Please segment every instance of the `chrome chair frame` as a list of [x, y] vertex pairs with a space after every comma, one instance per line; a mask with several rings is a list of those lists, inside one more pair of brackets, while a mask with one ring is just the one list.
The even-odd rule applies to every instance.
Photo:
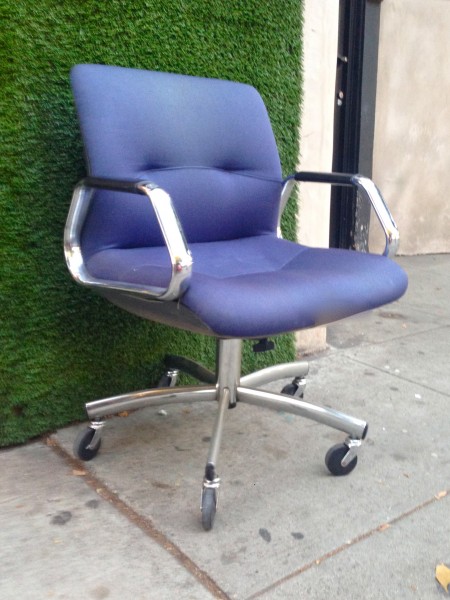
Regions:
[[[80, 182], [75, 189], [65, 231], [65, 253], [68, 266], [74, 278], [80, 283], [106, 293], [111, 290], [143, 298], [161, 307], [180, 297], [187, 285], [192, 271], [192, 258], [170, 197], [166, 192], [148, 182], [132, 182], [108, 180], [88, 177]], [[241, 377], [242, 339], [217, 339], [217, 369], [215, 375], [201, 368], [190, 368], [194, 363], [185, 362], [186, 370], [201, 379], [203, 372], [210, 385], [175, 387], [178, 369], [169, 367], [166, 375], [168, 386], [124, 394], [86, 403], [86, 410], [91, 422], [91, 433], [86, 448], [93, 458], [99, 448], [105, 417], [127, 410], [181, 403], [214, 401], [219, 403], [206, 463], [202, 492], [202, 522], [205, 529], [211, 529], [217, 504], [217, 491], [220, 484], [217, 467], [226, 410], [242, 403], [291, 413], [323, 424], [347, 434], [344, 451], [340, 456], [338, 468], [344, 471], [355, 459], [358, 449], [367, 433], [368, 426], [366, 422], [329, 408], [314, 405], [303, 400], [304, 379], [308, 372], [308, 364], [302, 361], [273, 366]], [[136, 285], [99, 280], [90, 276], [85, 268], [80, 248], [80, 235], [89, 207], [92, 190], [97, 188], [108, 189], [147, 195], [154, 209], [165, 240], [172, 266], [172, 277], [167, 289], [151, 289]], [[395, 255], [399, 239], [398, 230], [380, 193], [372, 181], [359, 175], [299, 172], [286, 180], [281, 196], [279, 220], [296, 181], [317, 182], [356, 187], [374, 208], [386, 237], [385, 256]], [[266, 383], [293, 377], [294, 395], [264, 391], [258, 388]], [[202, 327], [195, 324], [187, 328], [193, 331], [202, 331]]]

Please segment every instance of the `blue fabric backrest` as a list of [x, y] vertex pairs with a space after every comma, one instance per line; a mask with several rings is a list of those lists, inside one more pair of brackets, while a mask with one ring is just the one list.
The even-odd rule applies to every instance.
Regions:
[[[238, 238], [274, 232], [277, 224], [278, 208], [282, 183], [279, 157], [269, 119], [262, 99], [254, 87], [234, 82], [102, 65], [77, 65], [72, 70], [71, 77], [85, 150], [89, 174], [100, 177], [132, 179], [140, 178], [156, 182], [170, 193], [189, 242], [200, 242]], [[89, 254], [105, 248], [121, 248], [163, 245], [159, 229], [147, 199], [143, 197], [101, 191], [96, 197], [83, 232], [84, 251]]]

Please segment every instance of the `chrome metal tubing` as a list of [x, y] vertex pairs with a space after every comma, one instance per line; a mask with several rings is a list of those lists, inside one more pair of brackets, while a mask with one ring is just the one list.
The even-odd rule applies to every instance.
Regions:
[[237, 397], [239, 402], [269, 408], [275, 410], [280, 410], [307, 418], [330, 427], [344, 432], [356, 439], [363, 439], [367, 429], [367, 424], [366, 422], [329, 408], [317, 406], [296, 398], [291, 398], [287, 396], [239, 386], [237, 390]]
[[217, 390], [215, 386], [187, 386], [175, 388], [158, 388], [130, 393], [93, 401], [86, 404], [86, 410], [90, 419], [94, 420], [126, 410], [133, 410], [145, 407], [150, 407], [188, 402], [205, 401], [213, 401], [217, 400]]
[[[96, 178], [87, 178], [79, 182], [74, 191], [64, 233], [64, 248], [67, 265], [73, 277], [78, 283], [94, 288], [104, 288], [142, 295], [160, 300], [173, 300], [179, 298], [187, 287], [192, 271], [193, 260], [185, 239], [183, 231], [170, 196], [163, 190], [148, 182], [133, 182], [105, 180]], [[85, 265], [81, 250], [81, 233], [92, 199], [93, 188], [104, 188], [124, 192], [146, 195], [153, 207], [164, 238], [170, 259], [172, 271], [171, 279], [166, 289], [136, 284], [99, 279], [89, 274]]]
[[172, 300], [178, 298], [186, 288], [186, 284], [191, 275], [193, 262], [191, 253], [188, 248], [186, 239], [174, 207], [171, 198], [167, 192], [160, 188], [147, 185], [142, 185], [137, 187], [147, 196], [151, 203], [155, 212], [171, 260], [172, 270], [172, 276], [168, 287], [159, 297], [160, 300]]
[[285, 363], [269, 367], [242, 377], [240, 381], [240, 385], [247, 387], [257, 387], [275, 381], [291, 377], [296, 377], [303, 378], [308, 374], [309, 368], [308, 362], [304, 362]]
[[332, 185], [345, 186], [352, 186], [356, 188], [365, 200], [369, 201], [375, 212], [383, 230], [385, 235], [386, 243], [383, 255], [390, 257], [395, 256], [399, 245], [399, 232], [396, 224], [379, 190], [372, 180], [367, 177], [357, 174], [335, 173], [305, 172], [300, 171], [286, 179], [284, 189], [286, 189], [290, 181], [304, 182], [325, 183]]
[[90, 428], [94, 430], [94, 435], [87, 447], [88, 450], [94, 450], [96, 447], [102, 436], [102, 431], [104, 427], [105, 422], [101, 420], [102, 421], [92, 421], [90, 424]]
[[348, 448], [348, 452], [343, 458], [341, 462], [342, 467], [347, 467], [350, 463], [357, 455], [359, 449], [362, 443], [360, 439], [354, 439], [349, 437], [345, 440], [345, 444]]
[[216, 468], [221, 443], [226, 410], [229, 408], [230, 400], [230, 390], [225, 387], [219, 400], [219, 405], [210, 444], [207, 462], [207, 465], [210, 465]]
[[213, 467], [215, 473], [221, 443], [226, 409], [236, 406], [236, 392], [240, 377], [242, 349], [242, 339], [219, 339], [217, 343], [217, 371], [218, 375], [217, 388], [217, 395], [219, 404], [210, 444], [207, 462], [207, 467]]
[[370, 202], [380, 223], [385, 235], [386, 241], [385, 249], [383, 255], [390, 257], [395, 256], [399, 245], [399, 232], [396, 224], [378, 188], [369, 178], [358, 175], [352, 176], [352, 182], [364, 198]]
[[281, 227], [281, 219], [285, 209], [288, 201], [292, 193], [293, 189], [295, 185], [295, 179], [287, 179], [285, 182], [281, 193], [279, 209], [277, 229], [278, 238], [282, 238]]
[[224, 390], [227, 389], [229, 394], [229, 406], [235, 406], [236, 402], [236, 389], [240, 382], [242, 347], [242, 339], [219, 339], [217, 345], [217, 352], [218, 396], [220, 400]]
[[64, 231], [64, 252], [68, 268], [72, 276], [78, 283], [85, 284], [89, 279], [89, 275], [86, 270], [81, 252], [80, 242], [82, 227], [88, 213], [92, 197], [93, 190], [80, 184], [75, 187]]

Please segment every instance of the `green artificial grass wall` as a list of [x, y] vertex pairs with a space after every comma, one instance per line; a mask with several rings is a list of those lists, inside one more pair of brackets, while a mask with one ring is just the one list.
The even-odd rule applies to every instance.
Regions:
[[[214, 340], [145, 322], [109, 304], [71, 281], [63, 259], [62, 235], [73, 186], [84, 173], [82, 149], [69, 83], [69, 69], [78, 62], [94, 62], [231, 79], [254, 84], [265, 99], [278, 142], [285, 174], [294, 170], [297, 157], [300, 94], [301, 0], [38, 0], [0, 0], [0, 17], [4, 25], [0, 50], [0, 128], [2, 140], [0, 159], [0, 445], [16, 444], [84, 417], [83, 404], [88, 400], [154, 385], [161, 373], [161, 357], [167, 352], [185, 354], [211, 367], [214, 363]], [[245, 343], [244, 371], [278, 361], [291, 360], [295, 354], [291, 335], [279, 337], [276, 352], [256, 356]], [[296, 206], [292, 201], [283, 221], [285, 236], [294, 238]]]

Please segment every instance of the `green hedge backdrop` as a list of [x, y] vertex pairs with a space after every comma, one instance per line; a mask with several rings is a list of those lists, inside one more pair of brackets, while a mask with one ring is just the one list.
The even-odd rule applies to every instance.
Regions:
[[[0, 54], [1, 99], [0, 208], [0, 445], [16, 444], [84, 417], [83, 402], [96, 398], [153, 385], [161, 374], [160, 358], [167, 352], [186, 354], [212, 367], [214, 362], [215, 341], [139, 320], [73, 283], [66, 269], [62, 248], [62, 235], [73, 186], [84, 173], [81, 144], [68, 80], [70, 66], [84, 61], [232, 79], [256, 85], [268, 106], [286, 175], [294, 169], [297, 157], [300, 95], [301, 0], [19, 0], [0, 0], [1, 18], [4, 24]], [[246, 343], [244, 371], [294, 357], [292, 336], [281, 336], [273, 353], [254, 355]], [[286, 237], [294, 237], [296, 206], [292, 201], [282, 223]]]

